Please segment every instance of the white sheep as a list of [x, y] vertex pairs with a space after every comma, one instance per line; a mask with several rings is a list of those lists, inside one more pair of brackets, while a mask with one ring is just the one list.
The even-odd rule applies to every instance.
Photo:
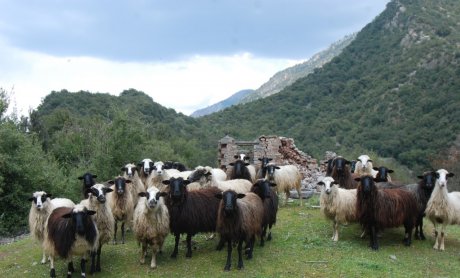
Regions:
[[136, 165], [132, 163], [129, 163], [120, 169], [123, 171], [123, 177], [126, 179], [130, 179], [132, 182], [131, 186], [128, 187], [129, 191], [133, 197], [133, 200], [134, 204], [137, 204], [138, 196], [139, 193], [144, 191], [145, 190], [145, 186], [140, 177], [137, 170]]
[[[88, 191], [88, 198], [81, 201], [80, 204], [85, 206], [87, 209], [92, 210], [97, 213], [91, 217], [95, 220], [99, 234], [99, 240], [96, 254], [92, 254], [91, 273], [97, 272], [101, 272], [100, 259], [102, 245], [106, 244], [112, 239], [114, 232], [114, 228], [115, 222], [113, 214], [109, 204], [106, 200], [106, 194], [114, 191], [110, 188], [106, 187], [102, 184], [94, 184]], [[93, 260], [96, 259], [96, 262]]]
[[294, 165], [290, 165], [278, 166], [272, 163], [268, 163], [266, 169], [267, 169], [266, 178], [267, 180], [276, 184], [276, 189], [278, 193], [285, 192], [286, 195], [285, 204], [287, 203], [287, 199], [289, 198], [291, 189], [295, 189], [298, 193], [300, 201], [300, 206], [302, 206], [301, 183], [302, 176], [298, 168]]
[[[75, 204], [71, 200], [63, 198], [56, 198], [52, 200], [50, 198], [53, 194], [48, 194], [44, 191], [38, 191], [33, 193], [33, 195], [28, 200], [32, 202], [29, 214], [28, 222], [29, 224], [29, 229], [32, 236], [40, 245], [44, 242], [45, 224], [48, 217], [54, 208], [64, 206], [73, 207]], [[43, 252], [41, 263], [44, 264], [46, 261], [46, 255], [44, 251]]]
[[141, 245], [142, 247], [140, 259], [140, 263], [144, 264], [148, 246], [152, 246], [152, 257], [150, 267], [153, 269], [157, 267], [156, 262], [156, 254], [161, 251], [164, 242], [170, 230], [169, 225], [169, 214], [168, 209], [164, 203], [164, 198], [160, 196], [160, 191], [155, 187], [150, 187], [147, 191], [139, 193], [140, 197], [134, 213], [133, 228], [134, 233], [137, 240]]
[[321, 211], [325, 217], [333, 222], [333, 232], [332, 241], [338, 241], [339, 235], [339, 224], [347, 224], [357, 221], [356, 214], [357, 189], [347, 189], [339, 188], [338, 182], [337, 182], [331, 177], [326, 177], [317, 184], [323, 186], [320, 195], [320, 203]]
[[355, 175], [358, 177], [365, 175], [371, 175], [375, 178], [376, 177], [378, 172], [373, 169], [373, 166], [372, 162], [373, 162], [368, 155], [360, 155], [357, 159], [357, 161], [355, 167]]
[[131, 181], [119, 176], [113, 180], [108, 181], [108, 184], [110, 184], [113, 191], [108, 194], [107, 200], [112, 211], [113, 216], [115, 221], [114, 230], [113, 243], [116, 244], [117, 240], [116, 233], [117, 235], [117, 223], [122, 222], [121, 230], [122, 236], [122, 242], [124, 245], [125, 239], [125, 223], [131, 225], [133, 216], [134, 206], [132, 195], [131, 195], [126, 187], [131, 185]]
[[[455, 175], [444, 169], [440, 169], [436, 171], [436, 179], [434, 188], [430, 198], [428, 201], [425, 213], [427, 218], [433, 223], [435, 230], [435, 243], [433, 247], [434, 249], [444, 251], [444, 239], [446, 226], [452, 224], [460, 224], [460, 192], [448, 192], [447, 185], [447, 179]], [[441, 224], [441, 234], [438, 233], [438, 224]]]
[[227, 174], [221, 169], [217, 168], [213, 168], [209, 166], [197, 166], [193, 172], [189, 175], [188, 179], [193, 182], [198, 182], [200, 183], [202, 187], [207, 187], [211, 186], [212, 183], [215, 183], [219, 181], [225, 181], [227, 178]]

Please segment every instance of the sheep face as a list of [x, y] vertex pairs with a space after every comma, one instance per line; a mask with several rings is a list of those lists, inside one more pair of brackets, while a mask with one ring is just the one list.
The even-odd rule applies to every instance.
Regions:
[[97, 184], [93, 186], [87, 191], [88, 195], [89, 193], [96, 198], [98, 202], [102, 203], [102, 204], [106, 202], [106, 197], [104, 196], [108, 193], [114, 191], [110, 188], [108, 188], [101, 184]]
[[47, 194], [47, 193], [43, 191], [38, 191], [40, 192], [34, 192], [32, 197], [29, 198], [28, 201], [33, 201], [34, 204], [36, 209], [40, 211], [41, 210], [45, 207], [45, 202], [48, 200], [46, 199], [51, 197], [51, 194]]
[[145, 159], [144, 159], [137, 165], [140, 167], [142, 167], [143, 174], [147, 176], [148, 176], [153, 168], [154, 164], [152, 160], [147, 158]]
[[385, 182], [388, 181], [388, 177], [389, 173], [393, 173], [394, 171], [384, 166], [379, 166], [381, 167], [373, 167], [373, 170], [377, 171], [376, 178], [379, 181]]
[[259, 179], [253, 186], [257, 188], [259, 188], [260, 192], [259, 197], [263, 200], [267, 199], [271, 197], [270, 193], [271, 191], [270, 187], [272, 187], [276, 186], [276, 184], [265, 179]]
[[372, 162], [372, 161], [368, 155], [362, 155], [357, 158], [357, 163], [356, 167], [360, 167], [365, 173], [368, 168], [369, 168]]
[[225, 217], [231, 217], [235, 215], [237, 211], [238, 207], [237, 206], [237, 199], [244, 198], [245, 194], [238, 193], [238, 195], [235, 191], [231, 190], [228, 190], [221, 193], [216, 193], [215, 197], [222, 200], [222, 207], [224, 214]]
[[332, 188], [334, 185], [338, 185], [338, 181], [337, 183], [332, 177], [326, 177], [321, 181], [317, 183], [317, 184], [321, 186], [324, 186], [324, 190], [326, 194], [330, 194], [332, 192]]
[[450, 173], [446, 170], [444, 169], [440, 169], [436, 171], [436, 184], [438, 184], [441, 188], [446, 187], [447, 187], [447, 180], [449, 177], [453, 177], [455, 175], [452, 173]]
[[153, 167], [153, 171], [154, 170], [156, 174], [160, 176], [161, 175], [164, 173], [163, 168], [164, 165], [163, 162], [158, 161], [157, 163], [156, 161]]
[[150, 209], [154, 209], [158, 207], [161, 201], [160, 197], [162, 196], [159, 190], [155, 187], [151, 187], [146, 191], [148, 192], [141, 192], [138, 194], [140, 198], [141, 197], [145, 197], [145, 203], [146, 207]]
[[127, 179], [125, 179], [122, 177], [118, 177], [114, 180], [112, 180], [108, 182], [109, 184], [114, 185], [115, 185], [115, 190], [118, 195], [122, 195], [126, 192], [126, 188], [127, 184], [131, 183], [131, 180]]
[[89, 225], [92, 225], [92, 221], [89, 217], [97, 212], [88, 209], [82, 205], [76, 205], [71, 212], [63, 215], [62, 217], [65, 218], [71, 218], [72, 220], [73, 225], [76, 227], [76, 231], [80, 236], [84, 236], [89, 227]]
[[333, 161], [333, 168], [335, 168], [339, 176], [344, 176], [344, 174], [347, 168], [346, 167], [347, 164], [350, 164], [350, 162], [344, 158], [342, 157], [336, 157]]
[[269, 179], [270, 180], [274, 180], [275, 171], [276, 169], [280, 169], [281, 168], [273, 164], [268, 164], [266, 167], [267, 171], [267, 175]]
[[372, 192], [375, 186], [374, 178], [372, 176], [366, 175], [360, 178], [356, 178], [355, 180], [362, 183], [361, 184], [362, 190], [364, 194], [368, 194]]
[[184, 179], [180, 177], [178, 178], [174, 178], [174, 177], [167, 180], [162, 181], [162, 183], [169, 186], [169, 196], [174, 203], [180, 203], [185, 197], [187, 193], [187, 189], [186, 186], [191, 182], [188, 180], [184, 180]]
[[131, 163], [128, 164], [126, 164], [123, 168], [122, 166], [121, 170], [124, 171], [129, 178], [132, 178], [137, 170], [136, 165], [135, 165]]
[[420, 179], [424, 181], [422, 183], [423, 189], [431, 190], [434, 188], [436, 177], [436, 172], [432, 171], [428, 171], [423, 174], [424, 175], [416, 176]]
[[83, 185], [84, 183], [85, 188], [89, 188], [95, 184], [95, 180], [93, 179], [97, 178], [97, 175], [94, 175], [90, 173], [85, 173], [85, 174], [77, 178], [80, 180], [83, 180]]

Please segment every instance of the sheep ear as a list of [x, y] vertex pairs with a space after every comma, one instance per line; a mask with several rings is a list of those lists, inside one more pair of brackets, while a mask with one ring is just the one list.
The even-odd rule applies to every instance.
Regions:
[[161, 182], [165, 185], [170, 185], [170, 180], [164, 180]]
[[164, 197], [168, 195], [167, 192], [158, 192], [159, 196]]
[[231, 166], [234, 166], [234, 163], [232, 162], [228, 164]]
[[139, 192], [138, 195], [140, 197], [146, 197], [147, 195], [147, 193], [145, 192]]
[[352, 163], [350, 161], [346, 160], [345, 159], [345, 163], [346, 165], [350, 165]]
[[81, 176], [77, 178], [80, 180], [83, 180], [83, 176]]
[[126, 178], [125, 183], [131, 183], [133, 182], [129, 179], [127, 179]]
[[271, 182], [268, 184], [272, 187], [276, 186], [278, 184]]
[[246, 166], [250, 165], [250, 163], [244, 163], [245, 167]]
[[89, 216], [96, 214], [96, 211], [92, 210], [87, 210], [87, 215], [91, 215]]
[[390, 169], [389, 168], [388, 173], [393, 173], [394, 171]]
[[373, 171], [374, 170], [378, 171], [380, 169], [377, 167], [373, 167]]
[[360, 182], [362, 180], [360, 179], [362, 178], [358, 177], [354, 179], [355, 181]]
[[191, 183], [190, 180], [186, 179], [187, 180], [183, 180], [183, 184], [186, 185], [190, 184]]
[[122, 167], [121, 170], [122, 171], [126, 171], [127, 168], [126, 167]]
[[113, 192], [113, 189], [109, 188], [108, 189], [107, 187], [103, 189], [104, 193], [108, 193]]
[[72, 217], [72, 212], [70, 212], [61, 216], [63, 217], [61, 218], [67, 218], [67, 219]]
[[262, 161], [262, 158], [258, 158], [259, 161]]
[[217, 199], [222, 199], [223, 197], [223, 195], [221, 191], [220, 193], [216, 193], [215, 196]]
[[234, 155], [234, 158], [237, 159], [240, 157], [238, 155]]
[[448, 172], [447, 177], [453, 177], [454, 175], [454, 173], [449, 173]]
[[47, 193], [45, 196], [47, 197], [45, 198], [51, 198], [52, 196], [52, 194], [51, 193]]
[[321, 181], [317, 183], [317, 185], [322, 186], [326, 185], [324, 183], [324, 182]]
[[92, 175], [92, 178], [97, 178], [97, 175]]
[[30, 197], [29, 199], [28, 197], [28, 201], [33, 201], [34, 199], [34, 197]]
[[238, 199], [244, 198], [246, 195], [242, 193], [238, 193], [237, 196]]
[[111, 180], [107, 181], [108, 184], [113, 185], [115, 184], [114, 180]]
[[368, 159], [368, 162], [373, 162], [373, 160], [372, 159]]
[[418, 175], [417, 178], [422, 179], [424, 179], [424, 176], [422, 175]]
[[85, 195], [89, 195], [87, 194], [91, 193], [93, 194], [93, 191], [90, 189], [92, 188], [89, 188], [85, 190]]

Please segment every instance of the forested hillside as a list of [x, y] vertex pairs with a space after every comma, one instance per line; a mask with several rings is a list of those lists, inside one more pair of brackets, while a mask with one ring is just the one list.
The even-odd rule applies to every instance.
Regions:
[[450, 147], [460, 132], [460, 69], [459, 65], [460, 59], [460, 1], [390, 1], [385, 11], [358, 33], [356, 39], [338, 56], [323, 67], [277, 94], [261, 100], [230, 108], [218, 113], [204, 117], [202, 121], [216, 126], [216, 133], [226, 132], [238, 138], [253, 138], [259, 134], [279, 134], [295, 138], [298, 148], [319, 158], [327, 149], [346, 154], [351, 150], [372, 150], [385, 157], [393, 157], [417, 171], [430, 167], [431, 160]]

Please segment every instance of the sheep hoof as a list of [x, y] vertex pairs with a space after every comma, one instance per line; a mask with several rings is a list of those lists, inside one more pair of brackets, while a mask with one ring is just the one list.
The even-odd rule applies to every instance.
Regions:
[[156, 265], [152, 265], [149, 267], [153, 270], [157, 268], [157, 266]]
[[422, 240], [426, 240], [426, 236], [425, 238], [424, 234], [421, 234], [419, 239]]
[[170, 257], [174, 259], [177, 258], [177, 253], [172, 253]]
[[192, 256], [191, 252], [189, 253], [188, 251], [186, 254], [186, 258], [191, 258]]

